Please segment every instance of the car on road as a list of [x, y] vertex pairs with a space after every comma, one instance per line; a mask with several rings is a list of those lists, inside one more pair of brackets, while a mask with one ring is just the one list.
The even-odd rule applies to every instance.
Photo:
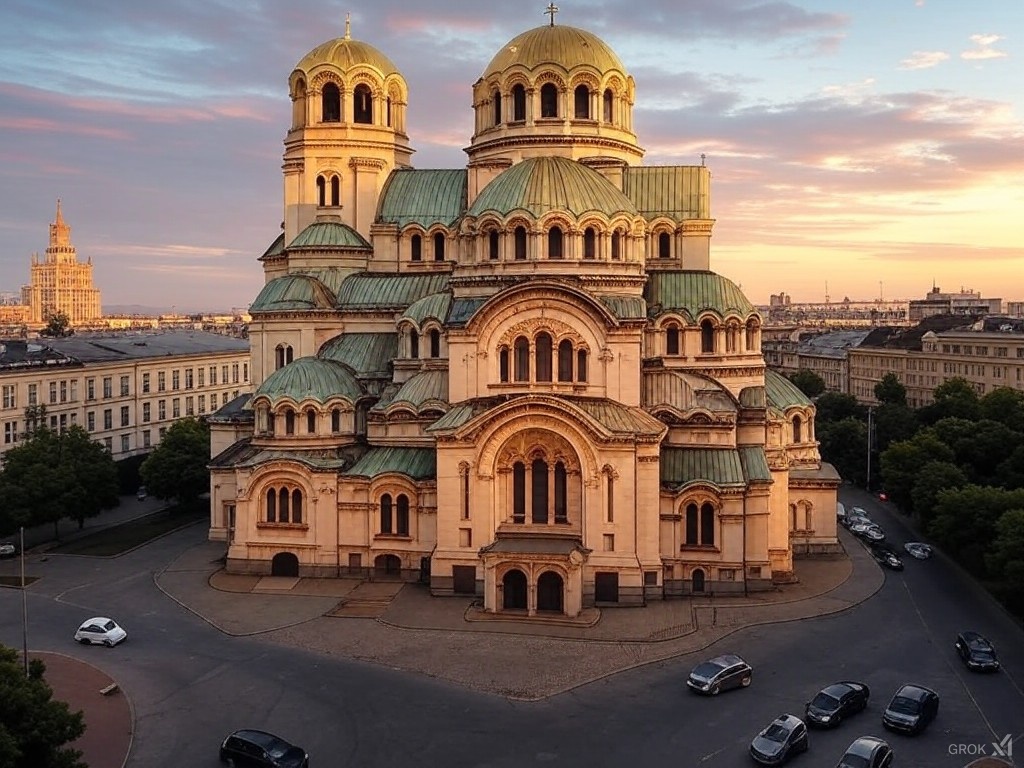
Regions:
[[137, 491], [137, 500], [142, 501], [146, 500], [148, 496], [147, 490], [145, 486], [140, 486]]
[[851, 743], [836, 768], [887, 768], [893, 764], [893, 751], [889, 744], [883, 740], [870, 736], [862, 736]]
[[842, 520], [842, 524], [848, 528], [852, 528], [852, 526], [859, 523], [866, 524], [873, 524], [873, 522], [864, 510], [858, 507], [854, 507], [847, 511]]
[[0, 542], [0, 558], [8, 558], [15, 557], [18, 553], [18, 548], [13, 542]]
[[962, 662], [972, 671], [999, 671], [1000, 665], [995, 649], [991, 642], [979, 633], [972, 631], [965, 631], [958, 634], [955, 644], [955, 647]]
[[893, 570], [903, 571], [904, 567], [903, 562], [895, 552], [887, 547], [875, 545], [871, 549], [872, 557], [883, 566]]
[[74, 639], [83, 644], [101, 644], [112, 648], [127, 638], [127, 632], [113, 620], [106, 617], [94, 617], [83, 622], [75, 633]]
[[905, 684], [897, 691], [883, 713], [882, 721], [884, 726], [892, 730], [915, 735], [919, 733], [936, 717], [939, 706], [939, 697], [936, 692], [924, 686], [913, 684]]
[[814, 698], [805, 705], [805, 717], [808, 724], [825, 727], [836, 727], [844, 718], [862, 711], [867, 707], [870, 695], [869, 687], [864, 683], [849, 681], [843, 681], [828, 685], [816, 694]]
[[885, 540], [885, 533], [877, 524], [871, 523], [856, 523], [850, 527], [851, 532], [863, 539], [870, 542], [880, 542]]
[[783, 714], [774, 720], [753, 739], [750, 746], [750, 755], [759, 764], [772, 766], [783, 765], [794, 755], [807, 751], [809, 745], [807, 725], [799, 718], [790, 714]]
[[691, 672], [687, 680], [687, 685], [695, 692], [707, 695], [716, 695], [725, 690], [740, 687], [748, 687], [752, 679], [752, 667], [736, 654], [724, 654], [716, 657], [697, 665]]
[[905, 551], [913, 557], [917, 559], [927, 559], [931, 557], [933, 552], [931, 546], [927, 544], [919, 542], [906, 542], [904, 546]]
[[288, 742], [277, 736], [260, 730], [242, 729], [234, 732], [225, 738], [220, 747], [220, 761], [230, 767], [261, 768], [308, 768], [309, 758], [305, 750]]

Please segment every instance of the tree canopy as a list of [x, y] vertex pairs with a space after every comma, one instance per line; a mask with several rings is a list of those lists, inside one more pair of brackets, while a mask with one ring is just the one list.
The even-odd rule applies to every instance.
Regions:
[[952, 463], [955, 457], [952, 449], [928, 431], [917, 434], [913, 439], [894, 443], [881, 454], [880, 460], [883, 483], [890, 499], [899, 506], [908, 511], [914, 511], [913, 497], [912, 493], [918, 472], [924, 464], [934, 461]]
[[58, 310], [47, 315], [47, 322], [45, 327], [40, 331], [40, 335], [57, 338], [67, 336], [73, 333], [70, 326], [70, 317], [64, 312]]
[[881, 404], [889, 404], [903, 406], [907, 405], [907, 392], [906, 388], [895, 373], [891, 372], [885, 374], [881, 380], [875, 385], [874, 390], [875, 397]]
[[45, 680], [45, 665], [40, 659], [31, 659], [27, 677], [22, 661], [15, 650], [0, 645], [0, 768], [89, 768], [80, 758], [82, 753], [66, 745], [80, 737], [85, 730], [82, 711], [72, 713], [66, 703], [54, 700], [52, 690]]
[[184, 506], [193, 505], [203, 493], [209, 491], [209, 479], [210, 437], [208, 425], [194, 418], [185, 418], [174, 423], [166, 432], [160, 443], [140, 467], [140, 475], [149, 493], [163, 499], [175, 498]]
[[822, 394], [826, 388], [824, 380], [812, 370], [802, 369], [795, 372], [788, 377], [792, 383], [806, 395], [810, 398], [815, 398]]
[[817, 414], [816, 424], [819, 425], [825, 422], [834, 423], [850, 417], [863, 418], [866, 409], [859, 404], [855, 396], [847, 393], [825, 392], [815, 402], [816, 416]]

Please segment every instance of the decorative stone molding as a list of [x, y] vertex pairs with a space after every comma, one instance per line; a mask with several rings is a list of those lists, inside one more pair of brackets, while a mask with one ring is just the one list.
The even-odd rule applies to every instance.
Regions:
[[387, 168], [386, 163], [382, 160], [375, 158], [353, 157], [349, 159], [348, 166], [352, 169], [358, 169], [363, 168], [381, 171]]

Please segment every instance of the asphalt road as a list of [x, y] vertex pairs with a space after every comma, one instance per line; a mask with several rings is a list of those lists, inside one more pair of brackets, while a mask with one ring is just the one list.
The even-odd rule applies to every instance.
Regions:
[[[880, 735], [894, 746], [897, 767], [958, 768], [969, 761], [950, 752], [986, 746], [1012, 732], [1018, 752], [1024, 753], [1024, 631], [941, 554], [926, 562], [908, 559], [904, 573], [888, 572], [883, 589], [860, 607], [832, 617], [740, 631], [710, 650], [739, 652], [755, 667], [751, 688], [709, 698], [692, 695], [684, 686], [685, 675], [700, 658], [685, 657], [626, 672], [539, 703], [512, 702], [421, 676], [284, 647], [257, 638], [226, 637], [164, 596], [153, 584], [153, 574], [203, 535], [194, 527], [114, 560], [56, 557], [33, 568], [45, 577], [31, 587], [29, 604], [30, 647], [84, 658], [114, 676], [131, 698], [138, 722], [129, 768], [216, 767], [217, 748], [224, 735], [238, 727], [266, 728], [307, 747], [313, 766], [518, 768], [535, 765], [613, 767], [642, 765], [711, 768], [753, 765], [745, 751], [756, 732], [782, 711], [801, 715], [803, 704], [824, 684], [848, 678], [868, 683], [872, 693], [869, 709], [830, 731], [812, 731], [810, 752], [792, 761], [798, 767], [834, 766], [847, 745], [859, 735]], [[939, 717], [921, 737], [885, 733], [880, 713], [896, 688], [909, 680], [934, 688], [942, 696]], [[985, 633], [998, 647], [1005, 671], [994, 675], [970, 674], [959, 662], [951, 646], [957, 632], [968, 627]], [[130, 631], [129, 641], [114, 649], [77, 646], [70, 636], [83, 617], [111, 613]], [[21, 648], [21, 594], [16, 590], [0, 589], [0, 643]], [[898, 546], [914, 537], [903, 529], [900, 518], [866, 496], [844, 492], [844, 503], [866, 507]]]

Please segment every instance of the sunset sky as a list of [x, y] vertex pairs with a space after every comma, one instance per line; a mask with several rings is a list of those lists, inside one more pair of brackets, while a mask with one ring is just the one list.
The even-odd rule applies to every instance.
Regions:
[[[754, 303], [767, 303], [769, 294], [786, 290], [795, 301], [824, 300], [826, 285], [832, 299], [919, 298], [936, 282], [945, 291], [971, 287], [991, 297], [1024, 300], [1024, 3], [1020, 0], [562, 0], [556, 22], [591, 30], [615, 49], [636, 81], [635, 127], [648, 164], [699, 164], [702, 152], [714, 176], [712, 268], [739, 283]], [[409, 82], [408, 128], [416, 168], [463, 167], [472, 128], [471, 87], [496, 52], [516, 34], [547, 22], [543, 2], [476, 0], [170, 0], [152, 4], [125, 0], [6, 0], [0, 9], [0, 292], [15, 291], [28, 280], [31, 253], [44, 251], [58, 196], [81, 260], [91, 256], [105, 306], [134, 304], [190, 311], [247, 307], [263, 283], [257, 258], [277, 236], [282, 218], [281, 154], [290, 116], [287, 77], [306, 51], [344, 32], [345, 13], [352, 12], [352, 37], [371, 43], [394, 61]]]

